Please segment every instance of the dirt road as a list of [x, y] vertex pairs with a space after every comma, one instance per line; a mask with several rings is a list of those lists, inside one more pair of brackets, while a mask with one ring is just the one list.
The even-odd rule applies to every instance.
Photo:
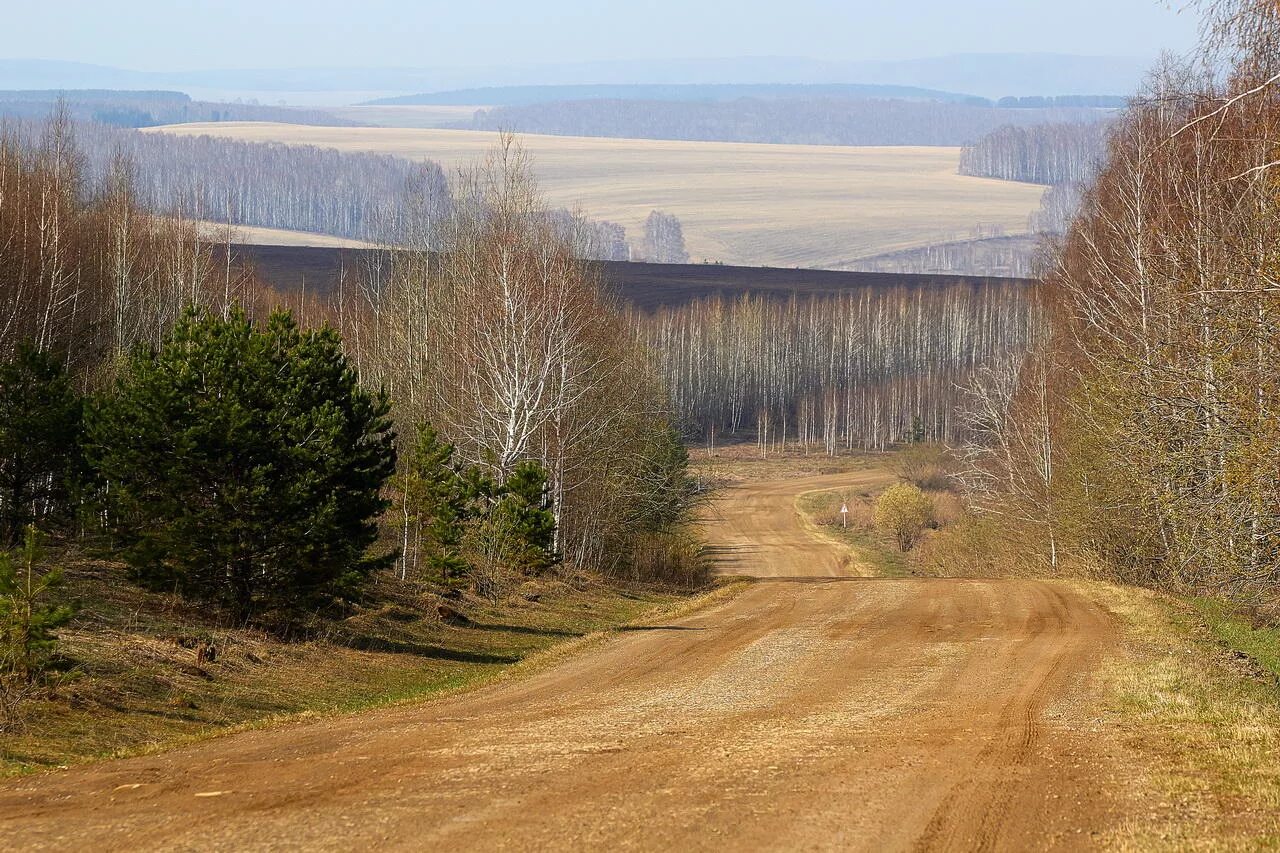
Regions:
[[178, 751], [8, 782], [0, 787], [0, 849], [663, 849], [1015, 850], [1088, 846], [1117, 819], [1104, 748], [1089, 733], [1086, 675], [1112, 639], [1109, 619], [1087, 600], [1051, 583], [999, 580], [878, 579], [854, 577], [840, 547], [804, 527], [794, 513], [794, 495], [807, 490], [869, 483], [881, 474], [849, 474], [738, 487], [725, 495], [709, 531], [730, 572], [755, 574], [761, 580], [730, 602], [667, 625], [631, 631], [530, 678], [427, 704], [226, 737]]

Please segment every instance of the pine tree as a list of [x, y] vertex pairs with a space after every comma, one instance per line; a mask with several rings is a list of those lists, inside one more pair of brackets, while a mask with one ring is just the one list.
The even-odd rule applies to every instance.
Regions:
[[59, 361], [31, 347], [22, 345], [11, 360], [0, 365], [0, 547], [16, 547], [22, 540], [25, 527], [67, 517], [72, 510], [72, 497], [83, 469], [81, 449], [83, 404], [80, 396], [72, 386]]
[[188, 312], [158, 350], [137, 349], [111, 392], [89, 417], [89, 454], [106, 487], [108, 524], [138, 581], [225, 606], [241, 621], [268, 611], [291, 613], [352, 594], [369, 571], [391, 561], [366, 555], [377, 536], [376, 519], [387, 506], [379, 490], [394, 468], [394, 440], [386, 396], [362, 390], [343, 353], [339, 336], [329, 328], [301, 332], [288, 312], [275, 312], [259, 330], [239, 311], [224, 319]]
[[46, 668], [56, 646], [56, 629], [67, 623], [74, 615], [76, 609], [72, 605], [45, 603], [48, 594], [62, 585], [63, 577], [60, 568], [41, 572], [37, 568], [41, 555], [36, 527], [27, 526], [22, 547], [16, 551], [0, 551], [0, 677], [16, 678], [21, 684], [33, 680]]
[[465, 529], [464, 523], [467, 512], [467, 486], [453, 464], [454, 445], [444, 441], [431, 425], [425, 424], [419, 428], [406, 482], [409, 503], [422, 526], [426, 539], [426, 562], [434, 576], [446, 585], [454, 586], [467, 574], [467, 564], [460, 551]]
[[557, 559], [554, 548], [555, 534], [555, 518], [551, 508], [547, 487], [548, 479], [545, 469], [534, 461], [518, 463], [502, 485], [497, 502], [490, 511], [491, 515], [500, 520], [500, 526], [512, 540], [512, 554], [519, 568], [532, 572], [540, 572], [554, 564]]
[[634, 483], [629, 496], [630, 515], [635, 529], [651, 532], [667, 529], [686, 518], [694, 502], [696, 487], [688, 472], [689, 458], [687, 449], [676, 430], [669, 425], [664, 428], [654, 430], [640, 450], [641, 457]]

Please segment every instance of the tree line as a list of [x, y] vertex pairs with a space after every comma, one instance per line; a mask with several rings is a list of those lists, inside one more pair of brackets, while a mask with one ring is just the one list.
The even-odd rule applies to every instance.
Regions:
[[[433, 425], [454, 447], [455, 459], [502, 484], [522, 460], [534, 459], [545, 471], [558, 551], [582, 566], [613, 571], [625, 570], [628, 556], [649, 542], [688, 494], [673, 486], [684, 457], [680, 438], [668, 421], [665, 389], [628, 332], [620, 307], [602, 286], [596, 270], [575, 257], [575, 239], [540, 201], [526, 156], [512, 138], [505, 136], [499, 150], [478, 169], [464, 173], [455, 189], [454, 211], [444, 222], [432, 217], [428, 206], [409, 206], [423, 217], [396, 250], [371, 254], [340, 278], [333, 313], [360, 374], [390, 390], [398, 423]], [[422, 562], [423, 520], [410, 509], [400, 507], [402, 539], [410, 572]]]
[[963, 384], [989, 364], [1032, 345], [1040, 319], [1037, 301], [1026, 283], [995, 282], [907, 288], [862, 287], [838, 296], [780, 299], [747, 295], [729, 301], [719, 297], [647, 313], [632, 311], [631, 318], [639, 344], [649, 352], [671, 392], [673, 410], [688, 433], [708, 441], [753, 436], [764, 453], [789, 443], [834, 454], [840, 449], [883, 449], [903, 440], [959, 441], [966, 430], [957, 415]]
[[[414, 239], [404, 232], [422, 220], [422, 211], [406, 213], [408, 205], [427, 206], [430, 221], [446, 219], [453, 203], [448, 180], [439, 163], [384, 155], [345, 152], [321, 147], [240, 141], [208, 136], [189, 137], [124, 130], [97, 123], [75, 121], [66, 106], [55, 110], [77, 139], [77, 155], [86, 161], [82, 176], [85, 192], [96, 193], [111, 184], [126, 185], [136, 202], [151, 212], [175, 218], [302, 231], [389, 244]], [[598, 260], [629, 260], [632, 254], [623, 225], [589, 219], [574, 211], [560, 209], [551, 212], [582, 258]], [[5, 122], [9, 134], [30, 143], [42, 135], [45, 121]]]
[[1004, 125], [1022, 126], [1095, 120], [1096, 110], [1074, 107], [1009, 110], [981, 103], [838, 97], [795, 97], [791, 98], [742, 98], [729, 101], [704, 101], [605, 99], [562, 101], [479, 110], [472, 120], [458, 126], [476, 130], [498, 130], [559, 135], [740, 142], [836, 145], [906, 145], [963, 146]]
[[1057, 248], [1045, 285], [1049, 323], [1045, 336], [1026, 358], [983, 370], [970, 390], [969, 421], [976, 440], [967, 447], [964, 480], [975, 512], [998, 520], [1015, 553], [1056, 570], [1083, 564], [1121, 579], [1181, 591], [1224, 594], [1257, 606], [1273, 621], [1280, 587], [1280, 480], [1276, 475], [1280, 402], [1280, 305], [1277, 301], [1277, 246], [1280, 242], [1275, 143], [1280, 137], [1280, 111], [1276, 97], [1280, 17], [1273, 3], [1225, 0], [1207, 5], [1211, 23], [1206, 66], [1230, 69], [1217, 79], [1195, 68], [1166, 63], [1110, 133], [1107, 164], [1082, 199], [1080, 213]]
[[180, 91], [82, 90], [0, 90], [0, 116], [16, 119], [42, 119], [60, 105], [72, 119], [126, 128], [133, 128], [185, 123], [229, 121], [266, 121], [294, 124], [332, 126], [356, 126], [356, 122], [345, 120], [327, 112], [294, 107], [268, 106], [255, 103], [197, 101]]
[[1010, 125], [995, 129], [962, 150], [959, 174], [1051, 185], [1088, 182], [1095, 175], [1105, 155], [1109, 121], [1055, 122], [1022, 127]]

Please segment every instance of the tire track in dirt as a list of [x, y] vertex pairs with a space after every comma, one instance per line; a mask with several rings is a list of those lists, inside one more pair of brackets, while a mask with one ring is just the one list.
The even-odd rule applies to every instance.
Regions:
[[230, 736], [174, 751], [0, 784], [0, 849], [393, 849], [541, 850], [618, 849], [1020, 850], [1080, 846], [1116, 819], [1118, 799], [1092, 774], [1102, 755], [1086, 730], [1087, 674], [1112, 642], [1106, 614], [1068, 588], [1039, 581], [857, 577], [842, 559], [841, 546], [804, 527], [794, 510], [795, 495], [817, 488], [872, 488], [889, 480], [883, 472], [867, 472], [745, 485], [726, 492], [706, 533], [730, 572], [754, 574], [759, 580], [735, 599], [670, 623], [626, 632], [538, 674], [439, 701]]

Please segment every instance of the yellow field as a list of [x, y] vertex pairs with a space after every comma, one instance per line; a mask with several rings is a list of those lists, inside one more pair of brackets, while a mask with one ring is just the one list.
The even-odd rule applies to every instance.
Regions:
[[[371, 248], [374, 244], [357, 240], [322, 234], [256, 226], [237, 225], [232, 227], [230, 237], [231, 243], [245, 243], [274, 246], [298, 246], [344, 248]], [[223, 224], [210, 221], [198, 222], [201, 237], [211, 242], [225, 242], [227, 238], [227, 227]]]
[[[555, 205], [577, 207], [591, 217], [624, 224], [633, 243], [639, 243], [645, 218], [655, 207], [677, 215], [683, 224], [691, 259], [750, 265], [839, 268], [860, 257], [969, 237], [975, 225], [1001, 226], [1010, 234], [1025, 233], [1028, 215], [1038, 206], [1043, 187], [956, 175], [959, 148], [905, 147], [853, 147], [691, 142], [523, 135], [547, 198]], [[430, 129], [312, 127], [280, 124], [228, 122], [169, 126], [152, 130], [184, 135], [216, 135], [251, 141], [274, 141], [433, 159], [450, 169], [475, 161], [495, 144], [494, 133]]]

